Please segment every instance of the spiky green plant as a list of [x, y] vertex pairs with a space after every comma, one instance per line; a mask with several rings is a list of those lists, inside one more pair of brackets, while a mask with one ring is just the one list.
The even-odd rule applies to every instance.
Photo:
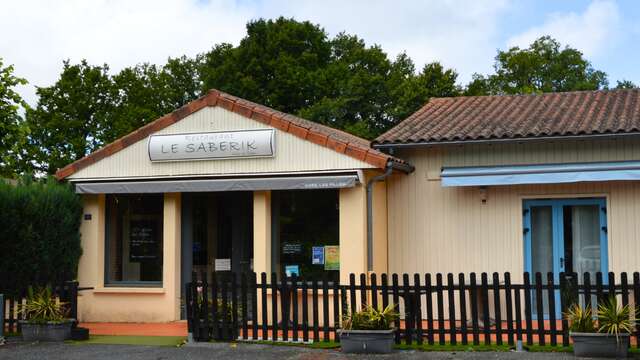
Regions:
[[575, 303], [569, 307], [565, 314], [565, 317], [570, 324], [569, 329], [573, 332], [586, 332], [588, 333], [596, 331], [596, 327], [591, 306], [583, 308], [578, 304]]
[[35, 290], [29, 286], [26, 302], [20, 305], [19, 309], [22, 313], [28, 322], [37, 324], [54, 323], [62, 323], [65, 319], [66, 312], [64, 307], [65, 303], [59, 301], [59, 299], [53, 295], [51, 289], [47, 287], [41, 288]]
[[343, 329], [348, 330], [387, 330], [392, 329], [392, 323], [398, 320], [399, 315], [395, 310], [395, 305], [390, 303], [387, 307], [381, 310], [377, 309], [372, 306], [366, 306], [360, 311], [347, 314], [343, 320]]
[[598, 332], [615, 335], [617, 340], [621, 333], [632, 333], [634, 325], [634, 321], [630, 317], [632, 309], [628, 304], [623, 306], [618, 304], [618, 302], [615, 296], [611, 296], [602, 303], [598, 305], [598, 310], [597, 314], [598, 320]]

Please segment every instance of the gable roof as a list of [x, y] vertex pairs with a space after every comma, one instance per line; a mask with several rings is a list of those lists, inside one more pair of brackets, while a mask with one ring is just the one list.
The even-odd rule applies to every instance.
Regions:
[[385, 168], [389, 161], [397, 168], [407, 171], [411, 168], [408, 163], [372, 148], [369, 141], [336, 129], [313, 122], [260, 105], [213, 89], [205, 95], [158, 119], [126, 135], [82, 158], [56, 171], [56, 178], [61, 180], [92, 164], [112, 155], [133, 144], [146, 138], [156, 132], [163, 129], [208, 106], [218, 106], [233, 112], [291, 134], [303, 139], [365, 162], [381, 169]]
[[445, 98], [433, 98], [419, 110], [375, 140], [373, 144], [433, 143], [503, 139], [519, 139], [528, 138], [640, 133], [640, 89], [626, 89], [622, 90], [610, 90], [550, 93], [533, 95], [481, 96]]

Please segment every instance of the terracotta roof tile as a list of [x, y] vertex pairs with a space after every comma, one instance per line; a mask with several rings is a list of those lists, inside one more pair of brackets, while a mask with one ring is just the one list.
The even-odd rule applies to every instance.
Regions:
[[612, 134], [638, 132], [640, 128], [640, 89], [625, 89], [623, 90], [610, 90], [551, 93], [532, 95], [485, 96], [469, 97], [441, 98], [432, 99], [420, 109], [399, 124], [376, 139], [374, 144], [413, 143], [419, 142], [436, 143], [440, 142], [503, 139], [516, 139], [536, 137]]
[[57, 179], [63, 179], [82, 169], [131, 145], [207, 106], [220, 106], [228, 110], [271, 126], [317, 144], [366, 162], [378, 168], [384, 168], [389, 161], [402, 165], [403, 170], [410, 171], [412, 167], [404, 161], [370, 148], [370, 142], [366, 140], [336, 129], [313, 122], [288, 114], [212, 89], [208, 94], [185, 105], [179, 109], [158, 119], [57, 171], [56, 175]]

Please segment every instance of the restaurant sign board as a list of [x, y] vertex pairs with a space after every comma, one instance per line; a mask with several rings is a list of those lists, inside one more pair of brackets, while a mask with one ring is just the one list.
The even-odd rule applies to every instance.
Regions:
[[175, 161], [198, 160], [208, 160], [238, 158], [273, 157], [275, 152], [274, 129], [257, 129], [250, 130], [215, 132], [157, 135], [150, 136], [148, 143], [148, 153], [151, 161]]

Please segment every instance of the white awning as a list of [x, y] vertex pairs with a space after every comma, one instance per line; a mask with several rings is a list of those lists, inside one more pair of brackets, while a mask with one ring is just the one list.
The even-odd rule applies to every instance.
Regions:
[[531, 165], [502, 166], [488, 167], [446, 167], [441, 170], [442, 186], [446, 187], [457, 186], [478, 186], [501, 185], [566, 183], [623, 180], [640, 180], [640, 161], [625, 161], [623, 162], [608, 162], [586, 163]]
[[304, 176], [270, 177], [234, 178], [214, 179], [165, 180], [95, 182], [83, 182], [75, 183], [76, 193], [91, 194], [136, 193], [160, 193], [183, 192], [237, 191], [282, 190], [329, 189], [354, 187], [359, 179], [356, 174], [350, 175]]

